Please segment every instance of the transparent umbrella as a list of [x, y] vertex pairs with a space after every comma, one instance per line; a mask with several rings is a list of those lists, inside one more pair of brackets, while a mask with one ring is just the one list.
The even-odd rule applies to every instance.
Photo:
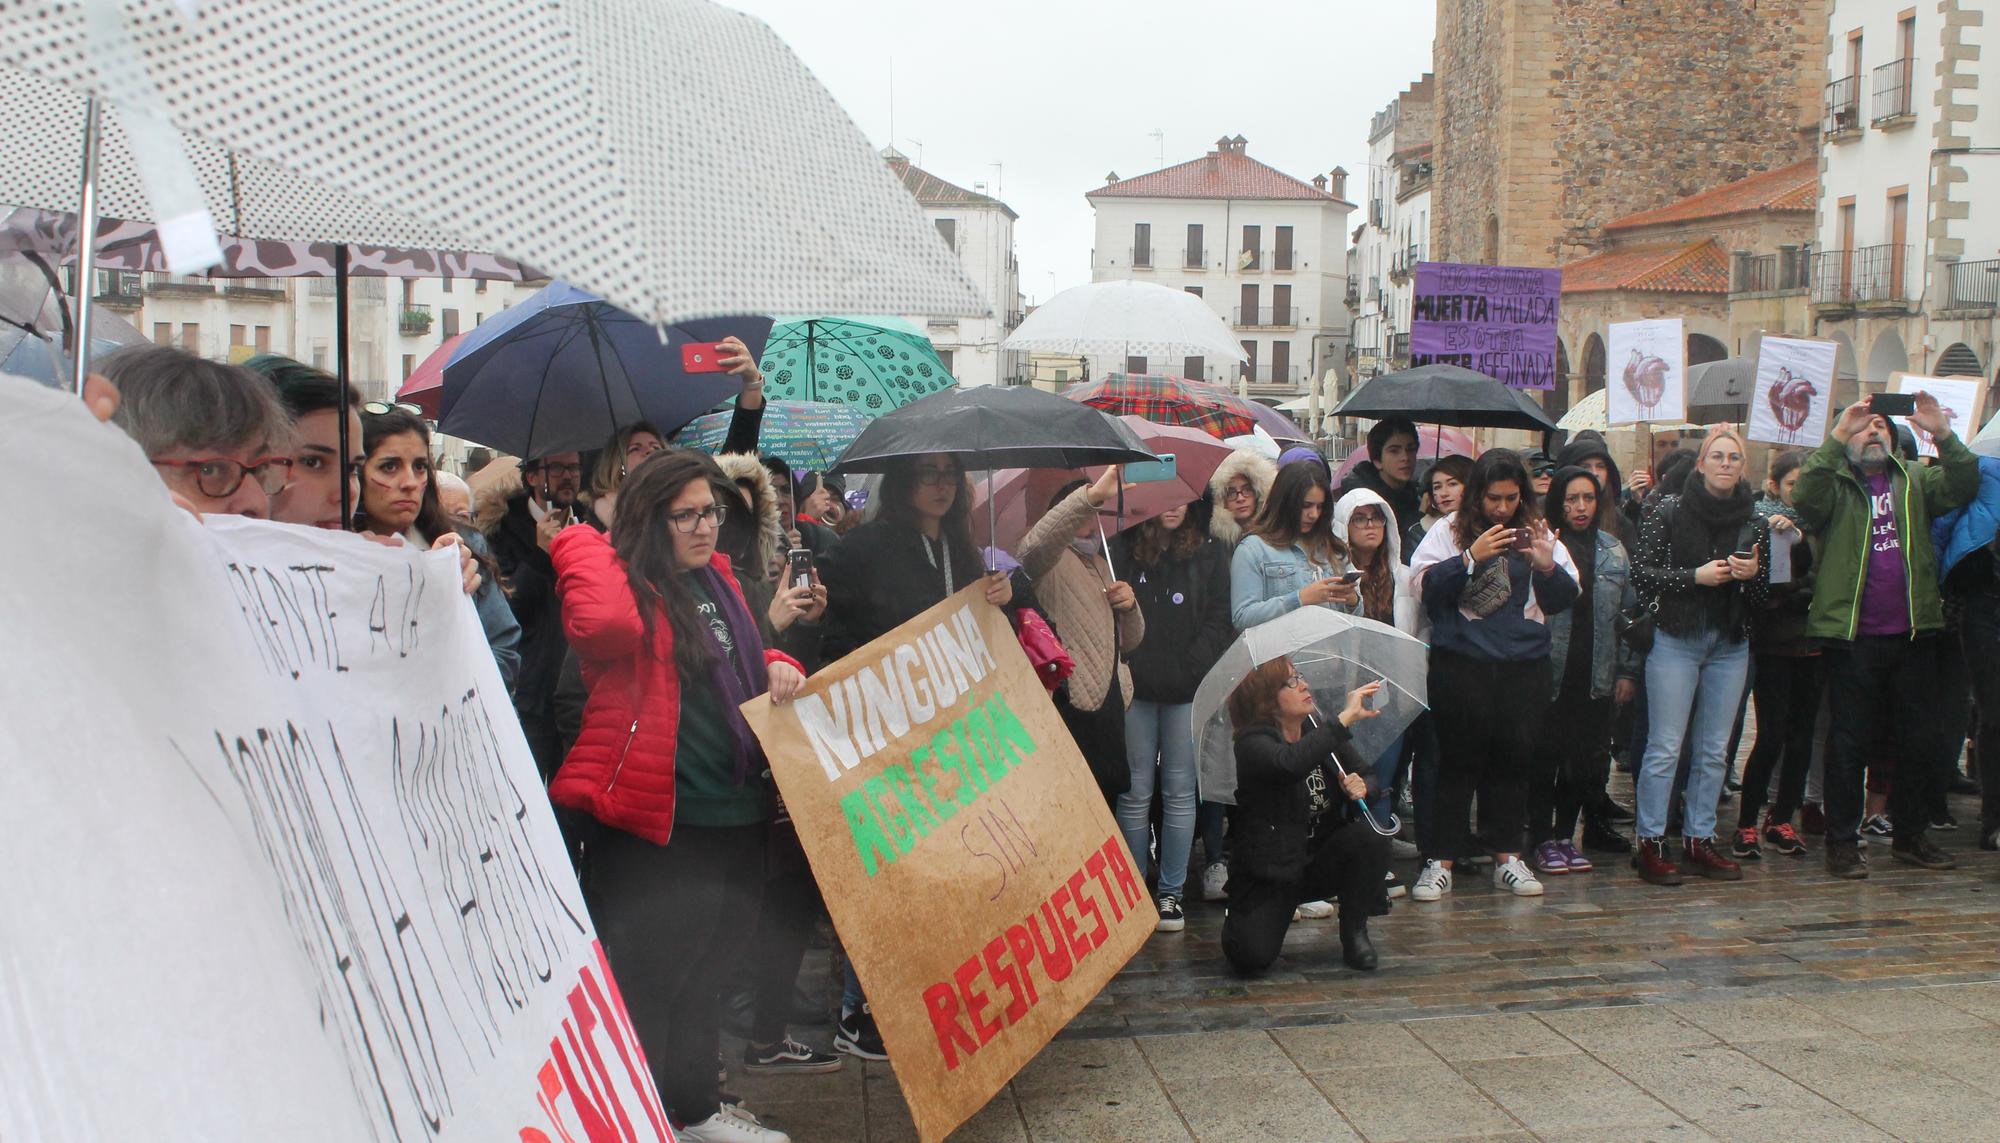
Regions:
[[1310, 605], [1244, 631], [1202, 679], [1192, 704], [1191, 729], [1197, 744], [1201, 799], [1235, 805], [1236, 775], [1233, 725], [1227, 712], [1227, 697], [1252, 670], [1275, 659], [1289, 656], [1296, 670], [1307, 680], [1323, 716], [1330, 717], [1344, 704], [1347, 692], [1381, 678], [1381, 715], [1353, 727], [1356, 753], [1363, 758], [1379, 757], [1427, 706], [1427, 647], [1423, 642], [1386, 624]]

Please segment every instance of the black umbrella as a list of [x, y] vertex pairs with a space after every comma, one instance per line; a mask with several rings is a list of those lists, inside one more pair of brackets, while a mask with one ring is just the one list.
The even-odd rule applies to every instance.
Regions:
[[1362, 385], [1332, 410], [1332, 416], [1376, 419], [1400, 417], [1423, 423], [1469, 427], [1512, 428], [1551, 433], [1559, 427], [1537, 403], [1518, 390], [1507, 387], [1495, 378], [1452, 364], [1430, 364], [1378, 376]]
[[1755, 387], [1756, 359], [1747, 357], [1733, 357], [1689, 366], [1687, 370], [1688, 420], [1700, 424], [1747, 419], [1748, 406]]
[[992, 471], [999, 468], [1074, 468], [1158, 459], [1124, 423], [1098, 410], [1041, 390], [1025, 387], [980, 386], [948, 389], [919, 399], [880, 417], [867, 426], [834, 466], [833, 473], [883, 472], [898, 458], [941, 452], [956, 457], [964, 469], [986, 469], [989, 527], [988, 571], [997, 542], [992, 490]]

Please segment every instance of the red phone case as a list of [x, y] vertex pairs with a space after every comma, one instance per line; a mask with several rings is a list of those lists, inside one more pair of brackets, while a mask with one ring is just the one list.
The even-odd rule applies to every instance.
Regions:
[[719, 343], [690, 343], [683, 345], [681, 350], [684, 373], [709, 373], [723, 371], [719, 363], [723, 353]]

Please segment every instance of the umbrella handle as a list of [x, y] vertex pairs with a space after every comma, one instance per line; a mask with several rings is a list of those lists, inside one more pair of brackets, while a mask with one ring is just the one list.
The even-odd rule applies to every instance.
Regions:
[[[1369, 827], [1379, 835], [1386, 837], [1396, 837], [1400, 832], [1401, 824], [1399, 816], [1391, 811], [1386, 825], [1377, 819], [1365, 799], [1354, 799]], [[1343, 779], [1348, 774], [1335, 755], [1330, 752], [1328, 758], [1338, 777]], [[1315, 727], [1319, 725], [1316, 719], [1311, 721]]]
[[986, 497], [988, 504], [989, 530], [989, 543], [986, 553], [986, 571], [990, 576], [997, 568], [997, 528], [993, 486], [993, 471], [990, 467], [986, 472]]
[[1109, 549], [1108, 540], [1102, 522], [1102, 516], [1094, 514], [1100, 538], [1100, 543], [1104, 556], [1107, 570], [1115, 583], [1117, 577]]

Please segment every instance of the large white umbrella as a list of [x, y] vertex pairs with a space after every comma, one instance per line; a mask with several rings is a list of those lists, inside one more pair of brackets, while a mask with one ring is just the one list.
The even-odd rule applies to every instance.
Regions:
[[[1588, 394], [1571, 406], [1557, 422], [1558, 427], [1573, 433], [1593, 429], [1601, 433], [1616, 428], [1638, 428], [1637, 423], [1613, 426], [1608, 423], [1608, 397], [1606, 389], [1599, 389]], [[1683, 423], [1654, 422], [1652, 426], [1653, 430], [1662, 432], [1698, 429], [1702, 426]]]
[[[104, 66], [106, 45], [85, 35], [93, 7], [111, 1], [172, 126], [195, 138], [190, 157], [216, 229], [249, 238], [498, 252], [573, 283], [652, 323], [757, 311], [985, 314], [989, 307], [901, 184], [824, 88], [764, 23], [704, 0], [204, 0], [188, 18], [176, 0], [92, 0], [79, 4], [0, 0], [0, 113], [0, 202], [76, 211], [86, 116], [83, 94], [125, 90]], [[98, 180], [102, 216], [153, 222], [116, 115], [107, 113]]]
[[1034, 310], [1002, 345], [1005, 350], [1099, 356], [1211, 357], [1240, 362], [1248, 359], [1230, 329], [1202, 299], [1186, 292], [1146, 282], [1123, 280], [1087, 284], [1064, 290]]

